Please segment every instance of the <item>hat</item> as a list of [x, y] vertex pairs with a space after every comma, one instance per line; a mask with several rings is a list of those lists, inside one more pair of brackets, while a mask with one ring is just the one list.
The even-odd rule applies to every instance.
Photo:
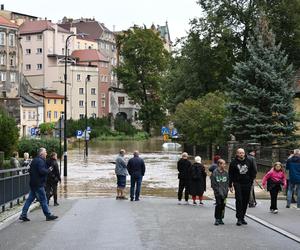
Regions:
[[182, 154], [182, 158], [188, 158], [188, 153], [184, 152]]
[[196, 156], [195, 159], [196, 164], [197, 163], [201, 163], [201, 157], [200, 156]]
[[215, 155], [213, 158], [214, 163], [217, 163], [220, 158], [221, 160], [221, 156], [219, 155]]

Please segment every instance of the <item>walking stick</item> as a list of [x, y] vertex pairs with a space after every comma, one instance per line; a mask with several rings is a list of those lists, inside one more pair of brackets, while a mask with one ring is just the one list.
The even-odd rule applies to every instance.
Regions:
[[259, 184], [257, 180], [255, 180], [256, 184], [263, 190], [264, 190], [260, 184]]

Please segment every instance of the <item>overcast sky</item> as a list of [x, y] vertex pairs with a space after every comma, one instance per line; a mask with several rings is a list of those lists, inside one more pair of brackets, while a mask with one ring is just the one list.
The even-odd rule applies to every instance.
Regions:
[[176, 37], [183, 37], [189, 29], [189, 20], [195, 17], [199, 17], [201, 14], [200, 6], [196, 4], [196, 0], [90, 0], [86, 1], [64, 0], [0, 0], [0, 4], [4, 4], [4, 9], [40, 17], [46, 17], [54, 22], [60, 20], [65, 16], [74, 18], [87, 17], [93, 17], [97, 20], [104, 23], [109, 29], [113, 30], [113, 26], [117, 30], [127, 29], [134, 24], [141, 25], [145, 24], [148, 28], [153, 23], [163, 25], [168, 21], [171, 38], [174, 42]]

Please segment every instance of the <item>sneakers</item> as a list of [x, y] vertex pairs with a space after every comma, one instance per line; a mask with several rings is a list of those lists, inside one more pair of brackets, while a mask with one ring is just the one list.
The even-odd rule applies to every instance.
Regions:
[[181, 200], [178, 200], [177, 204], [180, 205], [182, 204]]
[[20, 216], [19, 219], [20, 220], [25, 221], [23, 222], [27, 222], [31, 220], [29, 218], [24, 216]]
[[220, 225], [224, 225], [224, 223], [222, 219], [220, 219], [219, 222]]
[[189, 205], [189, 202], [187, 201], [185, 201], [185, 205]]
[[244, 220], [246, 219], [242, 219], [241, 221], [243, 225], [247, 225], [248, 223]]
[[290, 208], [290, 205], [286, 205], [286, 208]]
[[59, 203], [55, 202], [57, 203], [54, 203], [54, 206], [59, 206]]
[[279, 213], [278, 212], [278, 209], [274, 209], [273, 212], [275, 214]]
[[194, 199], [193, 204], [193, 205], [197, 205], [196, 201]]
[[59, 217], [54, 215], [50, 215], [46, 217], [46, 221], [50, 221], [54, 220], [58, 218]]
[[200, 200], [199, 205], [203, 205], [205, 204], [201, 201]]
[[236, 224], [237, 226], [241, 226], [243, 224], [241, 220], [238, 220]]
[[216, 219], [214, 225], [218, 226], [220, 224], [218, 219]]
[[271, 208], [269, 212], [272, 213], [275, 211], [272, 209]]

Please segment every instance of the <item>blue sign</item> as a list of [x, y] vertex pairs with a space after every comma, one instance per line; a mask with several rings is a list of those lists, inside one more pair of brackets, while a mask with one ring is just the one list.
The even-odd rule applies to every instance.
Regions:
[[171, 133], [170, 132], [168, 127], [164, 127], [164, 125], [161, 129], [161, 133], [162, 135], [167, 134]]
[[76, 137], [78, 138], [82, 138], [83, 133], [82, 130], [77, 130], [76, 133]]
[[36, 128], [31, 128], [30, 132], [31, 130], [31, 136], [37, 135], [36, 134]]
[[91, 131], [91, 128], [89, 126], [85, 129], [89, 132]]
[[177, 136], [178, 136], [178, 130], [175, 128], [173, 128], [172, 131], [172, 137]]

